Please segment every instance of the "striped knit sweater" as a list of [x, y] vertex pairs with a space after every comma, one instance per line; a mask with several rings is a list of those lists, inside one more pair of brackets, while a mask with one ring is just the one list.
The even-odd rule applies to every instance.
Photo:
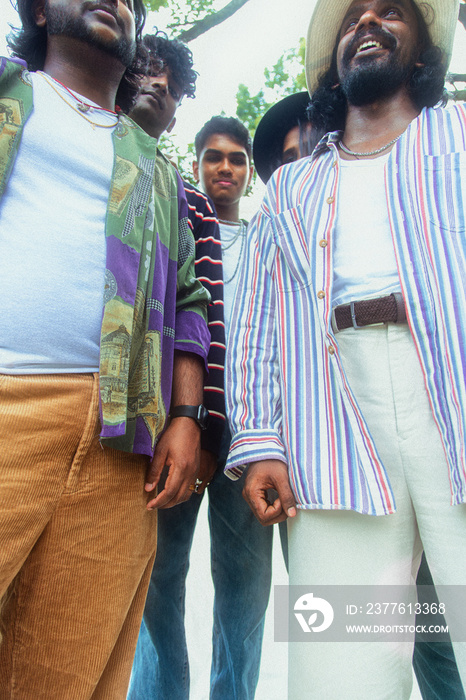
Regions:
[[223, 282], [221, 246], [218, 221], [211, 200], [189, 183], [183, 182], [189, 209], [189, 223], [194, 235], [196, 248], [195, 259], [196, 276], [211, 294], [211, 301], [208, 307], [208, 325], [211, 335], [211, 342], [208, 357], [209, 374], [204, 389], [204, 404], [209, 411], [209, 424], [207, 430], [202, 433], [202, 447], [218, 454], [225, 423], [224, 378], [225, 334], [223, 311]]

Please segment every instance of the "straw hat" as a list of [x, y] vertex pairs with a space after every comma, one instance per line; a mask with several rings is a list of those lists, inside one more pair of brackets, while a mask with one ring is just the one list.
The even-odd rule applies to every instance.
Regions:
[[[333, 49], [337, 40], [337, 36], [345, 15], [353, 0], [317, 0], [310, 22], [307, 36], [305, 61], [307, 85], [311, 94], [316, 89], [319, 76], [327, 70], [330, 66]], [[429, 0], [425, 3], [421, 0], [414, 0], [425, 18], [432, 41], [443, 50], [449, 63], [451, 56], [454, 37], [459, 11], [459, 0]]]

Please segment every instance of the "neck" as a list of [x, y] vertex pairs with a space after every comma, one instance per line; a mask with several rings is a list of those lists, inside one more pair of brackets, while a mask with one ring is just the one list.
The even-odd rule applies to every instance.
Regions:
[[[418, 116], [419, 110], [415, 107], [407, 94], [403, 92], [394, 97], [362, 107], [356, 107], [349, 104], [343, 139], [344, 143], [349, 149], [359, 152], [368, 152], [378, 149], [405, 131], [411, 121]], [[350, 157], [340, 151], [341, 158]]]
[[131, 111], [128, 116], [150, 136], [158, 141], [160, 137], [165, 131], [153, 126], [152, 120], [148, 119], [147, 120], [142, 118], [141, 115], [136, 112]]
[[43, 70], [52, 77], [61, 82], [70, 89], [82, 95], [100, 106], [111, 110], [115, 109], [115, 99], [120, 82], [125, 70], [124, 66], [116, 59], [102, 51], [83, 42], [67, 38], [65, 43], [61, 41], [62, 37], [49, 37], [46, 58]]
[[230, 204], [226, 204], [214, 202], [215, 207], [218, 218], [227, 221], [235, 222], [239, 222], [240, 219], [239, 214], [239, 203]]

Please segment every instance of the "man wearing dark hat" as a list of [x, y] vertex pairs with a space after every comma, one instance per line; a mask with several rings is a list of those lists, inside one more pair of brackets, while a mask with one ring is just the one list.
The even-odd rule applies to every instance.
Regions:
[[267, 183], [273, 172], [283, 164], [290, 163], [311, 154], [320, 137], [325, 133], [323, 129], [319, 130], [313, 129], [307, 115], [310, 99], [307, 90], [289, 95], [275, 104], [264, 114], [255, 131], [253, 143], [253, 157], [256, 170], [263, 182]]
[[[457, 0], [435, 0], [428, 5], [408, 0], [317, 1], [307, 41], [306, 72], [316, 111], [309, 116], [316, 127], [330, 120], [342, 130], [329, 134], [315, 155], [282, 168], [271, 179], [264, 202], [251, 228], [233, 313], [227, 364], [227, 397], [233, 436], [227, 469], [234, 478], [247, 468], [245, 496], [262, 524], [271, 524], [288, 518], [290, 582], [329, 590], [329, 586], [408, 586], [413, 582], [424, 548], [436, 584], [463, 585], [466, 578], [466, 387], [464, 381], [466, 330], [462, 322], [466, 308], [465, 204], [461, 176], [465, 160], [466, 112], [461, 104], [446, 110], [439, 104], [458, 14]], [[314, 644], [289, 644], [289, 696], [294, 698], [409, 699], [412, 681], [411, 663], [415, 606], [401, 619], [408, 636], [381, 637], [376, 645], [348, 636], [326, 638], [311, 614], [307, 625]], [[466, 682], [466, 650], [460, 636], [452, 636], [460, 674]], [[446, 605], [445, 616], [450, 629], [464, 616], [464, 608]], [[270, 488], [278, 492], [276, 500], [269, 499]]]

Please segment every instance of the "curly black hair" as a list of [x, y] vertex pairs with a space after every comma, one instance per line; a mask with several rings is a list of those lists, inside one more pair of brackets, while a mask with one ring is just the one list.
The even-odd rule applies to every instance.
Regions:
[[[8, 44], [13, 55], [26, 61], [30, 70], [34, 71], [43, 69], [46, 57], [47, 41], [47, 32], [46, 27], [39, 27], [36, 23], [34, 14], [35, 0], [16, 0], [16, 8], [22, 24], [21, 28], [12, 32], [8, 38]], [[131, 66], [127, 67], [120, 83], [116, 97], [116, 103], [123, 111], [128, 112], [133, 105], [138, 93], [140, 79], [146, 74], [147, 66], [147, 55], [142, 45], [142, 32], [146, 17], [146, 10], [143, 0], [134, 0], [134, 14], [136, 30], [136, 47], [135, 56]]]
[[[426, 22], [418, 6], [413, 1], [412, 5], [418, 21], [419, 38], [418, 42], [421, 49], [418, 60], [422, 65], [415, 67], [407, 84], [408, 93], [416, 107], [421, 110], [425, 107], [432, 107], [439, 102], [446, 103], [446, 94], [444, 85], [447, 66], [443, 52], [439, 47], [433, 45]], [[308, 116], [313, 125], [326, 131], [343, 130], [345, 125], [348, 103], [345, 95], [339, 83], [336, 58], [338, 46], [338, 39], [332, 54], [331, 66], [319, 79], [318, 86], [312, 96], [311, 103], [308, 109]]]
[[164, 32], [156, 31], [156, 34], [146, 34], [143, 38], [143, 45], [149, 53], [149, 65], [155, 61], [159, 61], [168, 67], [175, 82], [179, 85], [182, 90], [183, 94], [190, 98], [195, 98], [196, 82], [198, 74], [193, 68], [193, 56], [191, 50], [183, 43], [176, 39], [169, 39]]
[[252, 144], [250, 135], [247, 128], [237, 119], [233, 117], [214, 116], [206, 123], [196, 135], [194, 140], [196, 155], [198, 160], [207, 140], [214, 134], [223, 134], [229, 137], [234, 141], [239, 144], [246, 150], [249, 160], [251, 160], [252, 150]]

